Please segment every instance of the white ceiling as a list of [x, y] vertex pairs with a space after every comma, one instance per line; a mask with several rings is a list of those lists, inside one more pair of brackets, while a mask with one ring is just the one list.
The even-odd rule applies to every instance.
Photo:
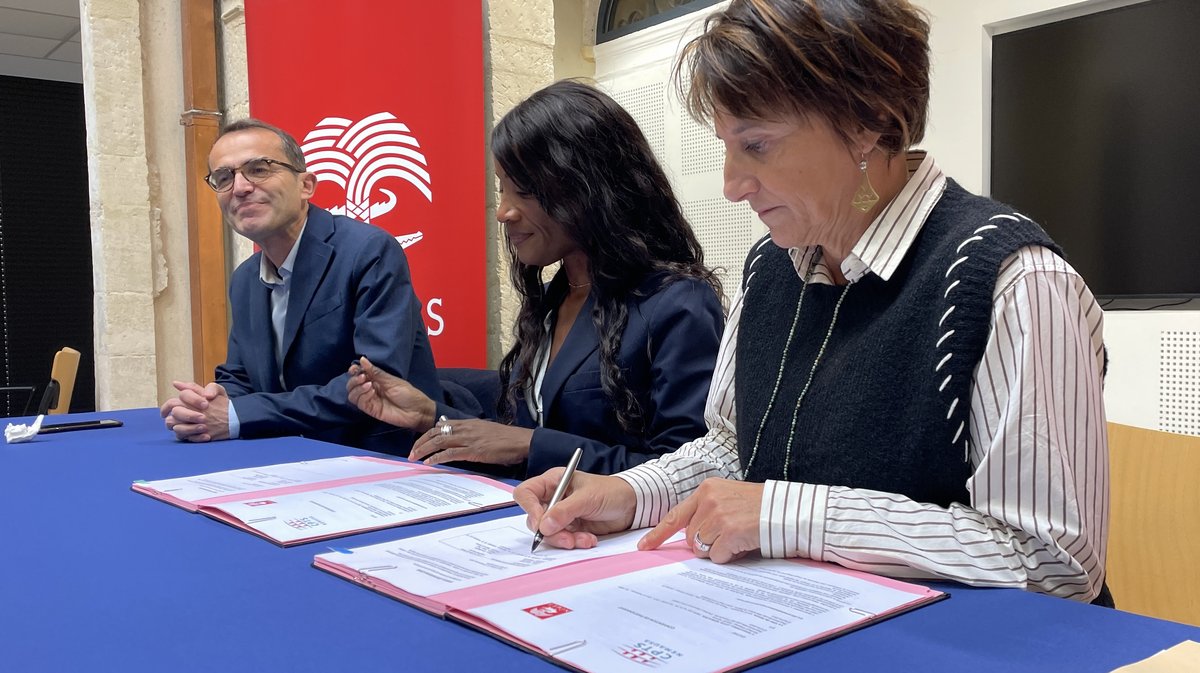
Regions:
[[0, 74], [7, 75], [78, 82], [82, 81], [79, 6], [78, 0], [0, 0]]

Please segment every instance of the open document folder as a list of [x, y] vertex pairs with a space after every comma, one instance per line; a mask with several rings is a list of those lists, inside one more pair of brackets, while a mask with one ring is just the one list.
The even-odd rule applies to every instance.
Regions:
[[226, 471], [196, 476], [134, 483], [131, 489], [191, 511], [197, 511], [285, 546], [512, 505], [512, 487], [487, 477], [450, 471], [428, 466], [365, 456], [348, 456]]
[[413, 605], [462, 622], [566, 667], [591, 672], [658, 670], [692, 672], [740, 670], [945, 597], [943, 592], [830, 565], [800, 560], [746, 559], [722, 566], [697, 557], [679, 540], [654, 551], [636, 551], [636, 542], [646, 531], [635, 531], [606, 537], [592, 550], [529, 549], [531, 535], [520, 516], [464, 526], [398, 541], [316, 555], [314, 566]]

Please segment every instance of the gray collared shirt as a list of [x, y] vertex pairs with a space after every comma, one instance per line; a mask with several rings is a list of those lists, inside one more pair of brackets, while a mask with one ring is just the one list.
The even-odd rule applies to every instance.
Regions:
[[[285, 388], [282, 363], [283, 359], [283, 341], [292, 272], [300, 242], [307, 223], [307, 218], [302, 225], [296, 241], [284, 261], [277, 269], [264, 253], [260, 258], [260, 281], [270, 290], [271, 318], [274, 353], [281, 387]], [[237, 438], [240, 434], [240, 424], [234, 404], [231, 400], [229, 407], [229, 426], [230, 438]]]

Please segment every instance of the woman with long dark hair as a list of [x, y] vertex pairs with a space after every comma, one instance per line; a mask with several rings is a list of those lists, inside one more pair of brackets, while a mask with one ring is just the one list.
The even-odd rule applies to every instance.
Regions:
[[[564, 80], [536, 92], [505, 115], [493, 132], [492, 148], [501, 190], [497, 217], [504, 226], [511, 258], [511, 279], [522, 300], [515, 328], [515, 343], [488, 384], [498, 389], [497, 421], [470, 418], [454, 407], [435, 403], [404, 382], [364, 362], [351, 368], [349, 398], [372, 417], [424, 433], [409, 456], [430, 463], [461, 461], [522, 466], [529, 476], [566, 463], [576, 447], [584, 447], [580, 468], [607, 474], [636, 465], [673, 449], [704, 431], [703, 409], [723, 325], [720, 282], [704, 263], [701, 248], [687, 223], [665, 175], [633, 118], [606, 94], [585, 84]], [[560, 265], [547, 283], [544, 270]]]

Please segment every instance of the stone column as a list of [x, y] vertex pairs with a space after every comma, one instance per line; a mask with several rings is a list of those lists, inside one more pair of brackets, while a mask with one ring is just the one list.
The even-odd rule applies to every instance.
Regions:
[[93, 258], [96, 377], [96, 401], [98, 409], [150, 406], [157, 402], [153, 262], [150, 192], [147, 167], [140, 14], [138, 0], [81, 0], [81, 29]]
[[183, 75], [180, 2], [141, 2], [141, 28], [142, 62], [154, 66], [145, 68], [142, 79], [145, 115], [146, 169], [149, 183], [151, 244], [153, 252], [154, 341], [156, 345], [157, 399], [154, 405], [179, 393], [170, 385], [173, 380], [205, 380], [213, 374], [193, 371], [185, 150], [184, 129], [180, 123], [183, 106]]
[[[225, 122], [245, 118], [250, 115], [244, 0], [220, 0], [219, 32], [221, 36], [219, 60], [223, 63], [222, 111]], [[231, 273], [234, 268], [253, 254], [253, 243], [227, 229], [227, 256], [230, 268], [226, 270]]]
[[[484, 25], [485, 33], [485, 100], [490, 106], [489, 143], [492, 126], [518, 102], [533, 92], [553, 81], [555, 33], [553, 0], [487, 0]], [[521, 299], [509, 281], [509, 260], [506, 242], [495, 218], [497, 205], [495, 184], [488, 194], [487, 230], [488, 292], [488, 362], [496, 367], [512, 343], [512, 331]], [[494, 168], [489, 155], [488, 174], [494, 177]]]
[[555, 30], [554, 61], [555, 79], [576, 78], [588, 80], [594, 77], [595, 70], [593, 53], [599, 0], [555, 0]]

